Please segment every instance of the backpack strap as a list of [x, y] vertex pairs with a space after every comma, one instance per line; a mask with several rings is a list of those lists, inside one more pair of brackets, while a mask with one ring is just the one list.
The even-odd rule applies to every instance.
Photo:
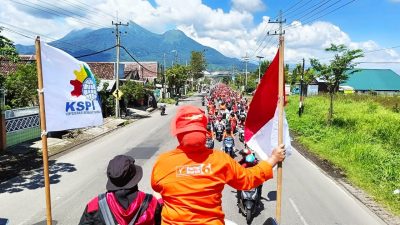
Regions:
[[106, 194], [104, 193], [103, 193], [98, 196], [98, 200], [101, 213], [104, 219], [106, 225], [114, 225], [116, 224], [113, 218], [113, 216], [107, 202], [106, 198]]
[[128, 225], [132, 225], [136, 224], [137, 219], [139, 218], [143, 211], [144, 212], [146, 210], [149, 204], [149, 203], [153, 196], [149, 194], [146, 193], [145, 196], [145, 198], [141, 204], [137, 212]]

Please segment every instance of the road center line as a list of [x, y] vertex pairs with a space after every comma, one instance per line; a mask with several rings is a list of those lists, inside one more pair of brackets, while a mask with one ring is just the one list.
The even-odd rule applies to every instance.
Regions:
[[304, 225], [308, 225], [308, 223], [307, 223], [302, 215], [294, 202], [290, 197], [289, 200], [290, 202], [297, 214], [300, 218], [302, 222]]

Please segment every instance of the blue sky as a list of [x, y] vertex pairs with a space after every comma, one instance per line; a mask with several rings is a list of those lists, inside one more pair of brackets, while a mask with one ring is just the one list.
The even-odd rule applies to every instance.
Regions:
[[[387, 47], [395, 46], [400, 44], [400, 1], [382, 0], [357, 0], [329, 15], [322, 17], [320, 20], [328, 21], [337, 25], [344, 31], [349, 34], [354, 41], [365, 41], [371, 39], [375, 40]], [[266, 5], [266, 9], [253, 14], [255, 24], [260, 23], [265, 15], [274, 17], [278, 14], [280, 10], [284, 10], [289, 8], [300, 1], [302, 2], [289, 11], [288, 22], [296, 18], [292, 16], [300, 14], [317, 3], [313, 1], [299, 9], [295, 11], [300, 5], [308, 2], [308, 0], [274, 0], [264, 1], [262, 2]], [[231, 9], [232, 5], [231, 0], [203, 0], [203, 3], [214, 9], [220, 8], [227, 12]], [[341, 1], [341, 2], [318, 15], [322, 15], [339, 6], [351, 1], [352, 0]], [[327, 3], [326, 6], [336, 2], [336, 0]]]

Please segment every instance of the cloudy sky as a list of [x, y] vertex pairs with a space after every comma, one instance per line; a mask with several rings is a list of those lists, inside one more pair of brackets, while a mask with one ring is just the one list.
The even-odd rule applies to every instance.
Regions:
[[32, 37], [38, 34], [50, 41], [60, 38], [72, 30], [86, 28], [96, 29], [102, 27], [111, 27], [111, 21], [116, 19], [116, 14], [122, 22], [131, 20], [151, 31], [157, 33], [162, 33], [171, 29], [179, 29], [198, 42], [216, 49], [227, 56], [240, 58], [246, 54], [256, 61], [256, 55], [271, 59], [275, 53], [278, 41], [276, 36], [266, 36], [267, 31], [274, 32], [278, 27], [273, 24], [268, 24], [268, 20], [277, 18], [279, 10], [283, 10], [283, 15], [287, 20], [284, 26], [286, 43], [285, 60], [289, 63], [295, 63], [300, 62], [302, 58], [318, 58], [326, 62], [332, 57], [323, 50], [331, 44], [344, 44], [352, 48], [361, 48], [366, 52], [365, 57], [358, 61], [367, 62], [386, 62], [384, 63], [362, 63], [359, 67], [368, 68], [391, 68], [400, 74], [400, 58], [400, 4], [400, 0], [239, 0], [88, 0], [2, 0], [2, 5], [0, 9], [0, 26], [6, 27], [2, 33], [17, 43], [26, 44], [32, 44], [32, 40], [23, 35]]

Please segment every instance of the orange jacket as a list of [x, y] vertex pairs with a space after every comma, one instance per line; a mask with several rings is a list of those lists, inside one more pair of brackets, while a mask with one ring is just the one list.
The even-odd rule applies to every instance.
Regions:
[[178, 148], [160, 155], [154, 166], [151, 179], [152, 188], [162, 196], [164, 203], [162, 211], [162, 225], [224, 225], [224, 215], [221, 204], [222, 193], [225, 183], [236, 189], [243, 190], [247, 190], [258, 186], [267, 180], [273, 177], [272, 168], [270, 164], [265, 161], [260, 161], [260, 163], [254, 167], [248, 169], [244, 168], [228, 155], [221, 151], [206, 149], [191, 151], [185, 151], [178, 147]]

